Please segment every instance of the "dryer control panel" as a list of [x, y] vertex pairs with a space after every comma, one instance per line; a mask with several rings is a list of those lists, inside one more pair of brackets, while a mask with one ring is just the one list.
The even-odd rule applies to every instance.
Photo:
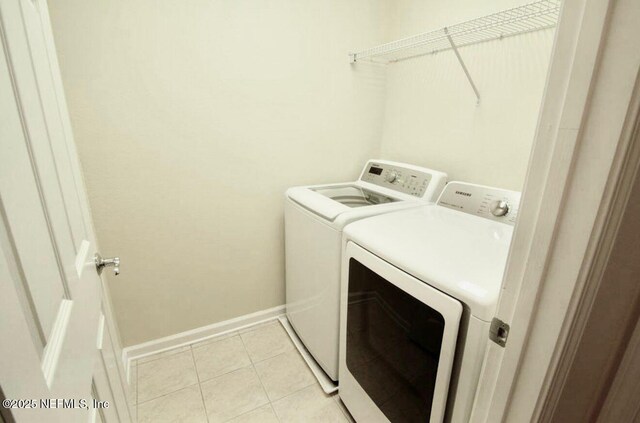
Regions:
[[421, 198], [423, 197], [432, 178], [430, 173], [407, 167], [381, 162], [369, 162], [363, 172], [360, 179], [363, 181]]
[[468, 183], [456, 182], [449, 182], [437, 201], [437, 205], [507, 224], [514, 225], [518, 212], [521, 193], [518, 192]]

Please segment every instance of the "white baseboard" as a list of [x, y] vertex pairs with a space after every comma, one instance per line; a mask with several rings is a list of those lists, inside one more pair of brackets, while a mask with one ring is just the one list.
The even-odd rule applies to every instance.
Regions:
[[127, 380], [129, 380], [129, 365], [131, 361], [137, 359], [182, 346], [188, 345], [231, 332], [271, 320], [274, 320], [285, 313], [285, 304], [272, 308], [241, 316], [231, 319], [183, 332], [124, 348], [122, 352], [122, 358], [124, 365], [127, 370]]

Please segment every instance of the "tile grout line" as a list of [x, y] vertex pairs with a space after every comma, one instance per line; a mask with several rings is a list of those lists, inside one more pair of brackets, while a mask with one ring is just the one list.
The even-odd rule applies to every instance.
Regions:
[[209, 418], [207, 409], [202, 390], [201, 385], [201, 383], [198, 370], [193, 351], [193, 346], [189, 344], [189, 349], [193, 364], [194, 364], [194, 370], [195, 370], [198, 383], [197, 383], [201, 398], [204, 411], [205, 411], [205, 416], [207, 423], [209, 423]]
[[[197, 374], [200, 384], [205, 383], [222, 376], [227, 375], [234, 372], [248, 367], [253, 365], [251, 358], [247, 352], [241, 337], [240, 338], [241, 342], [243, 343], [243, 347], [247, 356], [250, 360], [248, 364], [238, 368], [225, 371], [222, 373], [220, 373], [206, 379], [200, 379], [198, 372]], [[199, 347], [193, 348], [192, 346], [192, 353], [195, 361], [195, 350], [202, 348], [203, 347]], [[230, 339], [234, 337], [240, 335], [234, 335], [227, 338]], [[196, 373], [197, 371], [197, 363], [196, 365]]]
[[[242, 334], [252, 332], [258, 328], [251, 330], [238, 334], [242, 341], [248, 356], [250, 360], [253, 365], [261, 363], [265, 361], [279, 356], [287, 353], [292, 350], [297, 350], [297, 349], [286, 332], [284, 332], [291, 347], [292, 348], [287, 350], [270, 357], [255, 361], [251, 356], [248, 351], [245, 343], [243, 337], [242, 339]], [[275, 323], [270, 323], [268, 324], [263, 324], [258, 326], [257, 328], [267, 326]], [[278, 326], [284, 330], [281, 322], [277, 319]]]
[[[187, 348], [191, 348], [191, 344], [185, 345], [173, 348], [174, 349], [167, 350], [154, 354], [142, 357], [134, 360], [140, 365], [144, 365], [158, 360], [164, 358], [177, 354], [181, 352], [186, 352]], [[153, 357], [157, 355], [160, 357]], [[142, 362], [139, 360], [146, 360]], [[183, 349], [185, 351], [179, 351]]]
[[[273, 409], [273, 403], [282, 400], [291, 396], [299, 392], [312, 386], [316, 385], [322, 389], [317, 381], [314, 376], [313, 382], [290, 393], [280, 398], [273, 400], [269, 399], [270, 403]], [[274, 358], [288, 353], [291, 351], [286, 351], [269, 358]], [[260, 377], [258, 373], [258, 377], [262, 384], [262, 382]], [[269, 360], [267, 359], [258, 362], [260, 363], [264, 361]], [[274, 412], [277, 417], [277, 414], [274, 407]], [[294, 347], [293, 350], [299, 353]], [[309, 368], [308, 367], [305, 362], [305, 367]], [[256, 373], [257, 375], [257, 370]], [[264, 389], [264, 384], [263, 387]], [[266, 388], [265, 391], [266, 393]]]
[[[139, 398], [138, 373], [138, 367], [153, 362], [171, 357], [178, 354], [185, 353], [189, 351], [191, 355], [198, 382], [183, 387], [168, 393], [163, 394], [156, 397], [150, 398], [142, 402], [143, 404], [153, 400], [167, 396], [186, 388], [191, 387], [197, 384], [199, 387], [206, 414], [206, 406], [204, 403], [204, 397], [200, 386], [203, 382], [207, 382], [216, 378], [233, 372], [241, 369], [235, 369], [216, 376], [201, 382], [198, 371], [193, 350], [193, 346], [191, 343], [190, 345], [177, 347], [175, 352], [174, 350], [169, 354], [163, 355], [162, 357], [158, 357], [140, 364], [136, 358], [136, 412], [139, 404], [140, 404]], [[239, 332], [235, 334], [227, 337], [228, 334], [223, 335], [225, 338], [215, 341], [216, 342], [221, 341], [227, 338], [231, 338], [234, 336], [239, 336]], [[245, 368], [253, 364], [249, 363]], [[208, 420], [208, 413], [207, 418]]]
[[281, 422], [280, 418], [275, 410], [274, 406], [273, 408], [273, 404], [270, 400], [269, 405], [270, 409], [272, 410], [273, 414], [276, 418], [276, 419], [279, 423]]
[[273, 408], [271, 399], [261, 379], [260, 375], [259, 375], [251, 357], [246, 347], [246, 345], [243, 338], [242, 337], [240, 333], [239, 336], [242, 343], [244, 349], [251, 362], [251, 366], [253, 369], [261, 385], [270, 406], [278, 422], [280, 422], [280, 419], [275, 411], [275, 409]]
[[317, 384], [320, 388], [321, 390], [321, 388], [317, 381], [314, 380], [314, 382], [308, 385], [301, 388], [273, 401], [270, 401], [271, 403], [280, 401], [293, 395], [300, 392], [301, 391]]
[[[170, 392], [166, 392], [160, 395], [145, 399], [144, 401], [140, 401], [139, 389], [140, 375], [139, 370], [140, 364], [138, 364], [136, 369], [137, 373], [137, 389], [138, 393], [137, 398], [137, 402], [147, 403], [148, 402], [174, 393], [186, 388], [191, 387], [199, 383], [198, 381], [183, 386], [175, 387]], [[196, 376], [197, 381], [198, 377], [197, 371], [191, 350], [190, 346], [187, 350], [181, 351], [176, 354], [171, 354], [167, 356], [161, 358], [157, 360], [153, 360], [153, 362], [163, 360], [173, 359], [177, 356], [183, 354], [189, 353], [192, 357], [192, 361], [194, 364], [194, 369]], [[142, 367], [143, 366], [148, 363], [143, 363]], [[184, 348], [183, 346], [179, 348]]]
[[[290, 397], [302, 391], [302, 390], [310, 388], [312, 386], [317, 386], [321, 391], [325, 395], [326, 395], [317, 381], [314, 381], [314, 383], [299, 389], [286, 395], [286, 396], [280, 398], [274, 401], [270, 401], [270, 404], [275, 414], [279, 421], [280, 421], [279, 417], [273, 405], [274, 402], [278, 402], [285, 399]], [[329, 398], [332, 403], [337, 407], [341, 415], [343, 416], [347, 423], [351, 422], [353, 418], [346, 415], [341, 406], [335, 402], [337, 402], [337, 400], [333, 398], [339, 396], [337, 395], [330, 395]]]
[[[249, 357], [261, 383], [267, 395], [269, 402], [272, 406], [274, 413], [279, 420], [277, 413], [273, 407], [273, 402], [279, 401], [303, 390], [315, 384], [319, 384], [315, 378], [315, 375], [313, 378], [313, 382], [308, 385], [303, 387], [284, 396], [275, 400], [271, 400], [264, 385], [261, 380], [260, 376], [255, 368], [255, 365], [274, 358], [281, 356], [290, 352], [294, 351], [302, 358], [301, 354], [295, 347], [287, 334], [287, 339], [290, 345], [291, 345], [291, 349], [287, 350], [268, 358], [255, 362], [253, 360], [247, 350]], [[278, 326], [284, 330], [282, 323], [278, 321]], [[244, 340], [241, 335], [240, 337], [246, 350], [246, 346], [244, 343]], [[308, 366], [305, 361], [304, 365], [308, 370]]]
[[[241, 417], [249, 414], [259, 409], [268, 405], [273, 411], [273, 407], [272, 407], [270, 402], [263, 404], [253, 409], [246, 411], [223, 422], [221, 423], [227, 423], [231, 421]], [[274, 414], [275, 416], [275, 412], [274, 410]], [[277, 419], [277, 414], [276, 417]]]
[[254, 364], [250, 363], [241, 367], [231, 370], [225, 372], [212, 377], [201, 381], [200, 384], [208, 383], [209, 382], [220, 377], [225, 376], [230, 374], [253, 366], [253, 365]]
[[[289, 350], [287, 350], [270, 357], [264, 358], [260, 360], [254, 360], [254, 359], [251, 355], [246, 347], [245, 341], [244, 340], [242, 336], [243, 334], [252, 332], [253, 331], [248, 331], [246, 332], [237, 334], [239, 335], [242, 342], [246, 352], [252, 364], [253, 365], [261, 363], [265, 361], [281, 355], [285, 353], [289, 352]], [[295, 346], [291, 345], [293, 350], [295, 350]]]
[[259, 360], [254, 362], [251, 358], [252, 357], [248, 354], [252, 364], [254, 364], [252, 365], [264, 363], [263, 362], [280, 356], [284, 354], [286, 354], [293, 350], [295, 350], [295, 348], [292, 348], [292, 349], [281, 352], [273, 356], [263, 359]]
[[137, 405], [142, 405], [157, 399], [165, 397], [171, 395], [188, 388], [198, 385], [197, 381], [196, 383], [191, 384], [178, 389], [171, 392], [160, 395], [159, 396], [148, 399]]

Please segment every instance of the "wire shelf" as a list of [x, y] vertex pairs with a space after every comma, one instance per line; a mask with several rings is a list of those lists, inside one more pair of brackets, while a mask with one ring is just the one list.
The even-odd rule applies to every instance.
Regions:
[[391, 63], [470, 45], [536, 31], [554, 27], [557, 23], [559, 15], [561, 0], [541, 0], [528, 4], [432, 31], [388, 43], [348, 55], [352, 63], [363, 61], [378, 63]]

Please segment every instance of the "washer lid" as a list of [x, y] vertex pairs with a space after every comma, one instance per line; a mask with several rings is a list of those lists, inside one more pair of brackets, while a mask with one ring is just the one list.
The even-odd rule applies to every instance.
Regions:
[[352, 223], [345, 228], [345, 237], [406, 272], [466, 304], [477, 318], [487, 321], [492, 319], [499, 294], [513, 229], [510, 225], [435, 205], [428, 205], [373, 217]]
[[374, 206], [401, 202], [406, 200], [389, 196], [352, 183], [290, 188], [286, 194], [290, 199], [328, 220], [333, 221], [342, 213], [358, 208], [369, 206]]
[[340, 203], [348, 207], [352, 208], [389, 203], [400, 201], [399, 199], [393, 198], [353, 184], [351, 185], [335, 185], [313, 188], [309, 188], [313, 191]]

